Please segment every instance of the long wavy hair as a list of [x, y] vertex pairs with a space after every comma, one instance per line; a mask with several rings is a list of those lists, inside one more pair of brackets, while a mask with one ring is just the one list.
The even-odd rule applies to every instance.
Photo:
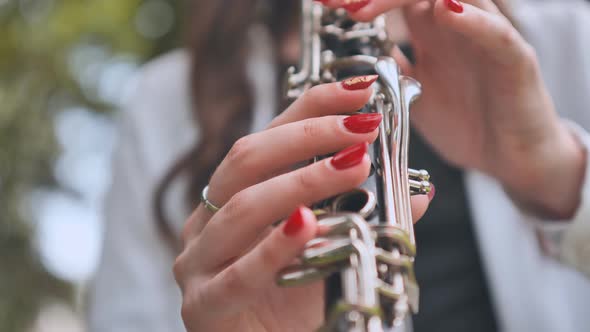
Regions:
[[[165, 213], [164, 203], [166, 194], [174, 180], [181, 176], [189, 179], [188, 189], [185, 196], [188, 207], [197, 207], [201, 192], [215, 169], [237, 139], [247, 134], [251, 124], [253, 101], [251, 87], [246, 74], [246, 67], [249, 48], [248, 30], [255, 23], [265, 25], [272, 36], [273, 45], [277, 58], [275, 62], [280, 68], [285, 66], [280, 56], [281, 41], [285, 40], [285, 36], [297, 23], [299, 1], [251, 0], [217, 0], [213, 1], [195, 0], [188, 4], [188, 27], [187, 42], [191, 57], [191, 89], [193, 105], [193, 117], [200, 130], [200, 136], [197, 143], [169, 169], [157, 187], [154, 196], [154, 211], [158, 228], [161, 234], [176, 251], [179, 246], [179, 240]], [[275, 79], [280, 84], [284, 70], [277, 70], [278, 75]]]
[[[299, 0], [193, 0], [189, 5], [187, 44], [191, 55], [191, 89], [193, 100], [193, 117], [200, 130], [200, 136], [198, 142], [170, 168], [157, 187], [154, 196], [154, 211], [158, 228], [161, 234], [175, 251], [179, 249], [179, 240], [165, 214], [164, 201], [167, 191], [174, 180], [182, 176], [188, 176], [189, 184], [185, 197], [188, 208], [197, 206], [201, 192], [215, 169], [237, 139], [247, 134], [251, 122], [253, 101], [251, 89], [246, 73], [246, 67], [249, 48], [248, 29], [256, 23], [265, 25], [272, 36], [277, 72], [276, 82], [280, 87], [286, 65], [280, 55], [280, 49], [287, 35], [297, 24], [299, 16]], [[506, 0], [494, 0], [502, 12], [510, 18]]]

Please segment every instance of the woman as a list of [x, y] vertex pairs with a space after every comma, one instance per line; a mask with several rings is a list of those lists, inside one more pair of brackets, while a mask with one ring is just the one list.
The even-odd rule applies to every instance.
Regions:
[[[273, 283], [277, 271], [292, 260], [315, 234], [314, 217], [306, 207], [296, 208], [358, 185], [369, 171], [364, 143], [377, 137], [376, 127], [368, 119], [333, 115], [354, 111], [366, 102], [371, 88], [347, 90], [339, 83], [322, 85], [311, 90], [272, 121], [278, 93], [273, 78], [283, 72], [281, 64], [296, 60], [294, 1], [270, 1], [271, 13], [260, 25], [251, 0], [197, 2], [191, 61], [185, 53], [175, 53], [146, 67], [139, 93], [123, 120], [123, 136], [115, 164], [115, 182], [109, 199], [105, 254], [93, 290], [90, 321], [94, 331], [181, 331], [180, 302], [186, 328], [190, 331], [309, 331], [321, 323], [321, 284], [310, 285], [305, 290], [279, 289]], [[422, 313], [416, 317], [416, 330], [582, 331], [590, 322], [586, 310], [590, 296], [590, 282], [574, 270], [590, 271], [587, 243], [590, 236], [588, 183], [585, 179], [588, 141], [584, 130], [562, 118], [568, 118], [583, 126], [589, 125], [590, 62], [584, 37], [590, 34], [590, 7], [581, 2], [524, 6], [514, 13], [523, 38], [502, 13], [508, 13], [503, 1], [478, 0], [458, 1], [377, 0], [367, 1], [328, 0], [325, 6], [345, 6], [356, 20], [366, 20], [391, 9], [403, 7], [416, 60], [414, 66], [398, 51], [395, 56], [405, 73], [423, 82], [424, 94], [412, 111], [415, 130], [447, 163], [469, 171], [465, 175], [468, 199], [475, 230], [471, 231], [468, 221], [455, 226], [477, 240], [482, 258], [466, 244], [458, 249], [472, 263], [470, 276], [449, 278], [432, 275], [431, 264], [417, 270], [423, 288]], [[200, 204], [185, 223], [178, 222], [171, 228], [157, 227], [151, 212], [152, 194], [157, 189], [158, 220], [183, 220], [182, 192], [188, 190], [190, 206], [195, 206], [202, 188], [209, 184], [208, 200], [222, 209], [215, 213]], [[443, 284], [450, 287], [449, 279], [459, 288], [477, 283], [476, 305], [452, 294], [430, 294], [428, 285]], [[326, 161], [289, 173], [282, 172], [291, 165], [312, 156], [340, 150], [354, 145]], [[183, 244], [173, 271], [183, 295], [178, 294], [170, 270], [175, 255], [166, 245], [181, 235]], [[430, 242], [424, 236], [433, 224], [417, 225], [420, 251]], [[413, 201], [415, 218], [425, 210], [429, 198], [419, 197]], [[543, 233], [541, 237], [555, 259], [542, 254], [535, 230]], [[567, 60], [555, 45], [561, 41], [567, 46]], [[269, 227], [275, 220], [289, 216], [276, 230]], [[456, 217], [443, 205], [436, 214]], [[442, 299], [461, 301], [460, 305], [436, 303]], [[436, 250], [454, 245], [451, 238]], [[193, 128], [191, 112], [199, 122]], [[436, 256], [427, 254], [418, 264]], [[191, 111], [189, 95], [197, 106]], [[250, 130], [257, 133], [238, 140]], [[446, 189], [437, 181], [438, 192]], [[188, 73], [192, 71], [190, 90]]]

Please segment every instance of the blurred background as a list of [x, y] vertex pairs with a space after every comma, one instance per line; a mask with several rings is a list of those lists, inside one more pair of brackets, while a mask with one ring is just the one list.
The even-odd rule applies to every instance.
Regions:
[[182, 44], [182, 1], [164, 0], [0, 0], [0, 332], [84, 332], [84, 297], [86, 285], [97, 267], [102, 239], [102, 197], [110, 182], [110, 156], [117, 139], [114, 117], [133, 90], [138, 67], [151, 59]]
[[149, 59], [180, 45], [180, 2], [159, 0], [0, 0], [0, 331], [71, 332], [83, 331], [83, 297], [85, 285], [92, 276], [98, 262], [101, 240], [101, 199], [109, 183], [110, 155], [116, 140], [113, 117], [134, 87], [134, 77], [139, 66]]

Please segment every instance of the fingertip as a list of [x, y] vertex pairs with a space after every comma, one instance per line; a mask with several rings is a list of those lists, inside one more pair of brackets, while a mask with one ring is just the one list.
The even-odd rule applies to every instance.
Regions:
[[[488, 21], [490, 18], [495, 17], [495, 14], [484, 10], [467, 2], [456, 0], [435, 0], [433, 11], [434, 18], [437, 23], [449, 26], [449, 27], [458, 32], [473, 30], [473, 24], [477, 24], [480, 27], [483, 22], [481, 21]], [[484, 13], [487, 15], [480, 15]]]
[[366, 181], [368, 176], [370, 175], [372, 164], [369, 154], [365, 154], [361, 163], [362, 174], [359, 177], [356, 182], [357, 182], [356, 186], [360, 185]]
[[317, 226], [317, 220], [312, 210], [311, 210], [303, 205], [301, 205], [295, 209], [295, 210], [289, 217], [283, 226], [282, 233], [288, 238], [298, 238], [304, 240], [314, 237], [316, 232]]
[[335, 94], [343, 96], [342, 101], [354, 105], [354, 109], [360, 109], [366, 104], [367, 104], [374, 91], [372, 84], [378, 79], [378, 75], [368, 75], [366, 76], [358, 76], [349, 78], [336, 83], [332, 83], [334, 88], [338, 90]]
[[393, 10], [405, 7], [417, 1], [418, 0], [372, 0], [368, 1], [364, 1], [364, 4], [357, 10], [353, 11], [349, 11], [349, 15], [353, 20], [361, 22], [366, 22], [373, 21], [377, 17], [381, 15], [389, 12]]
[[340, 90], [339, 93], [344, 96], [344, 99], [348, 99], [347, 101], [354, 104], [356, 108], [362, 108], [369, 100], [373, 93], [373, 87], [371, 86], [362, 89], [354, 90], [348, 89], [343, 86], [342, 82], [338, 82], [336, 87]]
[[347, 188], [342, 191], [347, 191], [364, 183], [370, 174], [372, 163], [369, 154], [365, 153], [361, 156], [359, 156], [359, 161], [354, 163], [353, 165], [346, 168], [337, 168], [340, 166], [335, 166], [332, 158], [325, 158], [324, 163], [325, 167], [334, 175], [339, 177], [342, 181], [341, 183], [347, 185]]
[[342, 172], [349, 173], [349, 172], [356, 173], [359, 166], [366, 163], [368, 155], [367, 154], [369, 143], [365, 141], [350, 146], [346, 148], [335, 154], [330, 158], [325, 158], [325, 164], [330, 171]]
[[369, 137], [367, 141], [370, 144], [374, 143], [377, 138], [378, 138], [379, 132], [379, 127], [378, 127], [369, 134]]
[[374, 20], [378, 15], [368, 6], [366, 7], [361, 9], [353, 13], [349, 12], [349, 16], [355, 21], [362, 22], [369, 22]]
[[431, 200], [429, 199], [428, 195], [419, 195], [411, 197], [412, 217], [414, 223], [418, 222], [424, 215], [426, 212], [429, 206]]
[[447, 0], [436, 0], [434, 4], [433, 13], [434, 18], [437, 23], [442, 24], [448, 24], [453, 20], [458, 18], [458, 14], [463, 14], [463, 6], [460, 13], [456, 12], [450, 9], [447, 4]]
[[391, 57], [392, 56], [393, 57], [400, 67], [403, 74], [407, 76], [413, 77], [415, 76], [414, 71], [413, 65], [412, 64], [407, 57], [401, 50], [397, 45], [395, 45], [392, 51]]
[[301, 213], [306, 230], [307, 229], [313, 233], [315, 236], [315, 232], [317, 228], [317, 218], [315, 214], [312, 209], [309, 208], [304, 205], [300, 205], [297, 209], [301, 211]]
[[302, 209], [304, 217], [304, 221], [306, 233], [304, 234], [306, 239], [310, 239], [315, 237], [317, 233], [317, 229], [318, 227], [317, 222], [317, 218], [314, 212], [309, 208], [305, 206], [301, 206], [300, 208]]
[[343, 86], [343, 82], [335, 82], [333, 83], [328, 83], [315, 86], [310, 89], [306, 93], [308, 100], [315, 99], [318, 107], [324, 110], [324, 115], [333, 114], [340, 114], [353, 112], [364, 107], [364, 106], [369, 100], [373, 92], [373, 88], [371, 86], [361, 89], [348, 89]]
[[457, 0], [444, 0], [444, 4], [447, 10], [455, 14], [462, 14], [464, 10], [464, 7], [461, 1]]
[[371, 87], [374, 82], [379, 78], [379, 75], [374, 74], [372, 75], [368, 75], [356, 76], [350, 77], [342, 81], [341, 80], [341, 85], [345, 90], [349, 91], [366, 90]]
[[428, 192], [427, 196], [430, 202], [431, 201], [434, 199], [434, 198], [436, 194], [436, 189], [435, 185], [431, 183], [430, 185], [431, 185], [430, 191]]

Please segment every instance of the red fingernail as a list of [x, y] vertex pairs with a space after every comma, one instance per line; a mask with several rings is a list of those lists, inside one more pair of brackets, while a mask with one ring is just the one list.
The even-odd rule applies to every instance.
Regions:
[[430, 202], [431, 201], [432, 201], [436, 194], [436, 190], [435, 185], [431, 183], [431, 188], [427, 195]]
[[284, 234], [291, 237], [296, 235], [304, 226], [304, 219], [303, 215], [304, 211], [304, 207], [300, 205], [291, 215], [287, 221], [283, 229]]
[[370, 0], [344, 0], [342, 7], [348, 11], [349, 12], [353, 13], [358, 11], [364, 7], [368, 4], [369, 4]]
[[331, 0], [315, 0], [313, 1], [319, 2], [323, 4], [325, 4], [329, 2]]
[[348, 117], [343, 120], [344, 126], [349, 130], [354, 133], [367, 133], [371, 132], [377, 128], [380, 124], [382, 119], [382, 115], [378, 113], [369, 113], [367, 114], [363, 114], [353, 115]]
[[462, 13], [464, 9], [462, 3], [456, 0], [445, 0], [445, 3], [448, 8], [452, 11], [458, 13]]
[[346, 169], [358, 165], [362, 161], [364, 156], [367, 152], [368, 147], [368, 143], [364, 142], [352, 146], [345, 149], [334, 155], [331, 161], [332, 166], [338, 170]]
[[349, 90], [360, 90], [365, 89], [372, 85], [378, 78], [380, 76], [376, 75], [367, 75], [365, 76], [360, 76], [352, 77], [343, 81], [341, 83], [344, 89]]

